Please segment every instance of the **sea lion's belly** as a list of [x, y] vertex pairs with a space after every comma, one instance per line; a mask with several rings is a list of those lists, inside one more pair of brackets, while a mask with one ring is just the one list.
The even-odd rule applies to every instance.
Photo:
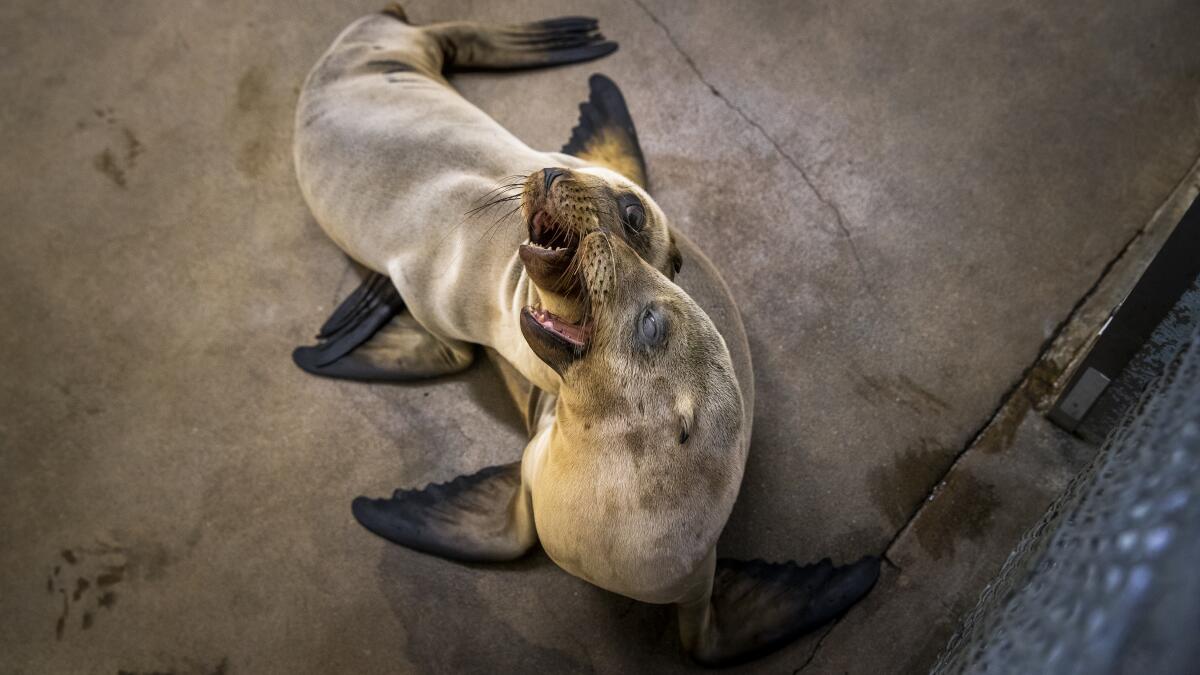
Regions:
[[721, 462], [725, 466], [710, 466], [680, 458], [617, 456], [603, 457], [588, 456], [589, 447], [563, 453], [550, 448], [548, 428], [544, 438], [535, 439], [526, 455], [537, 533], [545, 551], [560, 567], [600, 587], [648, 603], [672, 603], [689, 595], [731, 511], [741, 476], [741, 465], [736, 461]]

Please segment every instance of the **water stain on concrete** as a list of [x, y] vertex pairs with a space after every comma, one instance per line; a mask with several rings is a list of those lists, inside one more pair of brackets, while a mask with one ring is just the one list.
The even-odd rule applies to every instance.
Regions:
[[1000, 504], [993, 487], [969, 473], [958, 471], [952, 473], [935, 494], [929, 506], [922, 510], [913, 525], [913, 531], [920, 546], [933, 558], [938, 559], [956, 555], [958, 542], [964, 540], [976, 540], [986, 535], [996, 509]]
[[65, 590], [61, 590], [62, 598], [62, 610], [56, 621], [55, 634], [57, 640], [62, 640], [65, 631], [66, 621], [69, 614], [69, 601]]
[[85, 631], [93, 626], [100, 609], [110, 613], [116, 605], [120, 586], [134, 577], [147, 581], [161, 578], [176, 559], [162, 544], [151, 542], [128, 546], [112, 543], [97, 543], [90, 546], [78, 546], [60, 550], [57, 556], [68, 565], [55, 564], [47, 580], [47, 591], [50, 595], [59, 594], [62, 598], [62, 607], [55, 624], [55, 635], [60, 641], [65, 635], [68, 621], [76, 607], [80, 612], [80, 628]]
[[111, 609], [116, 599], [115, 591], [109, 590], [103, 595], [108, 596], [103, 604], [93, 601], [92, 597], [102, 587], [113, 586], [123, 578], [125, 558], [122, 548], [108, 545], [98, 545], [91, 547], [77, 547], [60, 550], [59, 555], [68, 565], [65, 575], [61, 566], [56, 565], [49, 581], [49, 589], [51, 593], [56, 591], [62, 595], [62, 608], [55, 625], [56, 639], [61, 640], [65, 636], [67, 622], [74, 607], [81, 607], [80, 626], [83, 630], [90, 629], [94, 623], [96, 608]]
[[1042, 357], [1028, 373], [1024, 387], [1024, 392], [1039, 408], [1048, 403], [1057, 390], [1057, 384], [1066, 369], [1052, 358]]
[[265, 142], [260, 139], [252, 139], [241, 146], [237, 161], [237, 167], [240, 172], [251, 177], [256, 177], [262, 174], [269, 156], [269, 149]]
[[895, 457], [890, 465], [871, 468], [867, 473], [867, 484], [871, 498], [893, 527], [901, 527], [906, 523], [935, 485], [946, 469], [952, 455], [932, 438], [919, 438], [915, 444]]
[[1012, 446], [1021, 425], [1032, 406], [1032, 401], [1023, 388], [1011, 398], [984, 431], [975, 446], [987, 454], [995, 454], [1006, 450]]
[[238, 80], [235, 97], [235, 106], [239, 112], [248, 113], [259, 107], [265, 96], [267, 85], [267, 78], [265, 70], [260, 66], [255, 65], [246, 70]]
[[950, 409], [949, 404], [926, 388], [920, 385], [903, 373], [894, 376], [878, 375], [869, 375], [857, 372], [854, 375], [854, 390], [863, 399], [878, 405], [890, 404], [904, 407], [919, 415], [929, 415], [943, 413]]
[[93, 165], [95, 169], [110, 179], [116, 185], [121, 188], [126, 188], [126, 177], [124, 169], [118, 164], [110, 148], [105, 148], [101, 153], [97, 154], [93, 160]]
[[[118, 187], [123, 189], [127, 187], [129, 173], [135, 168], [138, 158], [145, 152], [145, 146], [131, 129], [121, 125], [118, 138], [115, 142], [119, 149], [115, 150], [111, 147], [106, 147], [93, 158], [93, 167], [99, 172], [107, 177]], [[111, 108], [106, 110], [97, 109], [97, 113], [105, 116], [104, 119], [110, 124], [114, 124], [116, 120]]]
[[128, 168], [132, 169], [134, 166], [138, 157], [144, 152], [145, 147], [133, 132], [127, 127], [122, 127], [121, 131], [125, 146], [125, 157]]
[[71, 598], [77, 602], [85, 591], [90, 587], [90, 582], [84, 578], [78, 578], [76, 581], [76, 586]]
[[236, 160], [236, 166], [239, 172], [251, 178], [260, 176], [268, 164], [271, 153], [271, 145], [269, 137], [269, 123], [272, 112], [268, 105], [269, 78], [266, 69], [261, 66], [255, 65], [247, 69], [238, 80], [234, 102], [235, 117], [239, 120], [244, 120], [251, 132], [251, 137], [241, 143]]
[[[534, 619], [559, 606], [570, 606], [560, 595], [543, 607], [529, 603], [562, 588], [557, 582], [547, 580], [545, 575], [563, 574], [543, 556], [530, 556], [514, 564], [480, 566], [474, 569], [396, 547], [384, 549], [377, 571], [380, 587], [407, 640], [405, 655], [418, 672], [441, 673], [473, 672], [479, 670], [479, 654], [488, 654], [488, 672], [523, 672], [533, 663], [540, 664], [539, 670], [558, 673], [593, 672], [585, 647], [572, 645], [568, 636], [575, 634], [571, 627], [557, 622], [546, 624]], [[536, 588], [540, 579], [545, 586], [538, 591], [500, 595], [502, 587], [488, 583], [479, 570], [486, 570], [487, 575], [512, 572], [528, 578], [526, 582]], [[507, 607], [519, 607], [530, 613], [531, 621], [538, 630], [524, 631], [501, 613]], [[564, 641], [560, 646], [553, 646], [554, 636]]]

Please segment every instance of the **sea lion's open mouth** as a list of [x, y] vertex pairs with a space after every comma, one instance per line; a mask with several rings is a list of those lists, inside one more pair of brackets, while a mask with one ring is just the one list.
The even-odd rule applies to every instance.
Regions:
[[589, 346], [592, 332], [591, 322], [586, 317], [578, 323], [573, 323], [539, 307], [527, 306], [522, 309], [520, 326], [523, 335], [533, 351], [544, 361], [561, 374], [567, 365], [585, 354]]
[[536, 323], [535, 329], [548, 333], [552, 338], [564, 340], [577, 349], [586, 349], [591, 336], [591, 324], [586, 318], [579, 323], [573, 323], [539, 307], [524, 307], [523, 314]]
[[537, 210], [529, 220], [528, 224], [530, 244], [520, 244], [519, 255], [530, 277], [540, 288], [555, 293], [566, 294], [578, 289], [577, 279], [568, 273], [578, 247], [579, 238], [572, 228], [560, 222], [546, 210]]

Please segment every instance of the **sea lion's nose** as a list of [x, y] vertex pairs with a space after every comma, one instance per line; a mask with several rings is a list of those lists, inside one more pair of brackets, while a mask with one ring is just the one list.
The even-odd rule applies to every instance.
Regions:
[[551, 188], [554, 181], [561, 176], [566, 175], [567, 171], [564, 169], [551, 167], [543, 170], [544, 185], [544, 189], [547, 193]]

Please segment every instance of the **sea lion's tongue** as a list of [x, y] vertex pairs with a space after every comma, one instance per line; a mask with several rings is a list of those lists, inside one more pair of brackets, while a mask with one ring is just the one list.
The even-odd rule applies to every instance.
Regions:
[[589, 326], [572, 323], [548, 311], [535, 307], [531, 307], [530, 311], [533, 317], [541, 327], [558, 335], [579, 347], [586, 346], [591, 334]]

